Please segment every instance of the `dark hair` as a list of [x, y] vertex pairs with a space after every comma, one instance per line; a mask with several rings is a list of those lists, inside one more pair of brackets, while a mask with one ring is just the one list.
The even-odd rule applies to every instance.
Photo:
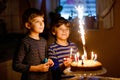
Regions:
[[53, 24], [52, 22], [51, 28], [51, 32], [54, 32], [55, 30], [55, 28], [57, 28], [64, 24], [65, 25], [67, 25], [65, 26], [70, 28], [70, 24], [68, 20], [62, 17], [57, 18], [54, 22]]
[[37, 16], [43, 16], [44, 17], [43, 11], [42, 13], [40, 10], [39, 10], [35, 8], [28, 8], [23, 14], [22, 19], [23, 23], [30, 22], [28, 21], [36, 17]]

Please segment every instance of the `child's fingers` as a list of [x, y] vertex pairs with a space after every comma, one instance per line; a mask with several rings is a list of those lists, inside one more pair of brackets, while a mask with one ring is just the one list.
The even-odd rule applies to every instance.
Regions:
[[46, 68], [48, 66], [49, 68], [49, 63], [47, 63], [49, 62], [45, 63]]

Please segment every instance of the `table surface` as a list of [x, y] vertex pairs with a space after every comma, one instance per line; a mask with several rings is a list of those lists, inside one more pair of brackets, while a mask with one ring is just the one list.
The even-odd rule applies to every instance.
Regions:
[[106, 77], [99, 76], [106, 73], [107, 71], [104, 67], [100, 70], [94, 71], [78, 71], [74, 72], [70, 70], [70, 66], [69, 68], [67, 68], [63, 71], [66, 76], [73, 76], [75, 77], [64, 79], [65, 80], [120, 80], [120, 78]]
[[103, 66], [101, 70], [91, 71], [76, 71], [74, 72], [70, 70], [70, 66], [69, 68], [67, 68], [63, 71], [65, 75], [74, 76], [86, 76], [84, 77], [89, 76], [96, 76], [104, 74], [108, 71], [106, 70]]
[[116, 78], [108, 77], [94, 76], [83, 78], [85, 77], [76, 76], [78, 77], [74, 77], [66, 80], [120, 80], [120, 78]]

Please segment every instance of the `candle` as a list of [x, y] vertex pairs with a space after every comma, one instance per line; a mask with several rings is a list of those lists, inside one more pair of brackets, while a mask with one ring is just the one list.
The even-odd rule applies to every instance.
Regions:
[[80, 55], [78, 51], [76, 55], [77, 57], [77, 63], [79, 61], [79, 57]]
[[84, 55], [82, 55], [82, 60], [84, 60]]
[[91, 60], [95, 59], [94, 58], [94, 52], [92, 50], [91, 55]]
[[87, 53], [84, 45], [83, 47], [84, 55], [84, 59], [88, 60], [87, 59]]
[[79, 53], [78, 51], [76, 55], [77, 55], [77, 61], [79, 61], [80, 54]]
[[70, 50], [70, 58], [72, 58], [72, 47]]
[[75, 56], [75, 62], [77, 62], [77, 55], [75, 53], [74, 58]]
[[97, 58], [97, 54], [94, 54], [94, 59], [96, 62]]
[[82, 55], [82, 60], [81, 64], [83, 65], [84, 63], [83, 59], [84, 61], [84, 55]]

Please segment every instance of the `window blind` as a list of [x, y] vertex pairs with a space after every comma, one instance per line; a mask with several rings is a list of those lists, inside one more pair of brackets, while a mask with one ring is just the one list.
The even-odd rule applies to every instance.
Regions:
[[[63, 10], [61, 12], [61, 16], [67, 19], [70, 17], [74, 18], [75, 17], [77, 16], [77, 12], [75, 8], [76, 3], [75, 2], [76, 0], [60, 0], [60, 5], [63, 6]], [[84, 0], [84, 12], [84, 16], [96, 16], [96, 0]], [[81, 0], [78, 0], [79, 1]], [[82, 0], [82, 1], [83, 1], [83, 0]]]

